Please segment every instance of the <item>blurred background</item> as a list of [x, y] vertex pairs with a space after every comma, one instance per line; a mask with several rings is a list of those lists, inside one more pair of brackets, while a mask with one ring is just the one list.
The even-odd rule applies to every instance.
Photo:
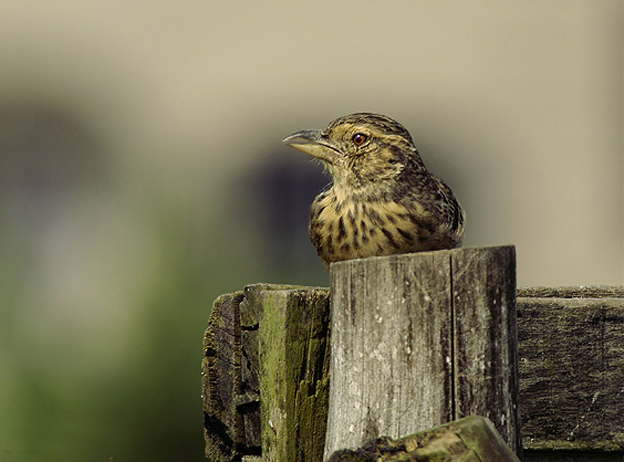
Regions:
[[0, 461], [203, 461], [200, 373], [202, 338], [214, 297], [258, 281], [327, 286], [330, 280], [307, 238], [308, 206], [329, 178], [305, 155], [281, 145], [281, 139], [296, 130], [322, 127], [336, 117], [358, 111], [380, 112], [396, 119], [410, 131], [428, 168], [448, 182], [468, 213], [465, 246], [516, 244], [519, 286], [618, 284], [624, 283], [622, 3], [618, 0], [442, 1], [221, 2], [206, 0], [143, 2], [112, 0], [105, 2], [3, 0], [0, 11]]

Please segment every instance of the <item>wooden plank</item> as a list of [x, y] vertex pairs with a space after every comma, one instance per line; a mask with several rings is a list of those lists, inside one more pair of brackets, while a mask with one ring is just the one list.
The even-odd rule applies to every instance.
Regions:
[[573, 286], [551, 287], [540, 286], [532, 287], [523, 287], [517, 289], [517, 298], [597, 298], [624, 298], [624, 286]]
[[487, 248], [470, 248], [451, 253], [452, 266], [453, 308], [455, 350], [455, 418], [475, 413], [488, 418], [495, 423], [497, 429], [515, 450], [522, 447], [519, 425], [520, 419], [518, 407], [518, 370], [516, 314], [515, 248], [509, 247]]
[[[520, 366], [520, 403], [525, 444], [527, 449], [589, 450], [624, 451], [624, 298], [560, 298], [559, 295], [581, 293], [573, 288], [554, 288], [549, 291], [520, 292], [543, 295], [549, 292], [557, 297], [518, 297], [518, 326]], [[584, 289], [588, 297], [617, 294], [623, 288], [611, 288], [606, 291], [600, 288]]]
[[329, 377], [329, 292], [325, 289], [306, 289], [308, 290], [266, 291], [261, 293], [262, 315], [259, 332], [261, 412], [262, 420], [262, 456], [264, 461], [319, 461], [322, 457], [325, 438]]
[[204, 337], [204, 356], [202, 362], [202, 393], [204, 417], [204, 432], [206, 443], [206, 457], [210, 460], [231, 460], [238, 455], [240, 446], [244, 437], [241, 433], [239, 416], [236, 411], [234, 397], [238, 395], [238, 389], [240, 381], [240, 323], [238, 313], [238, 307], [243, 298], [243, 292], [223, 295], [216, 299], [213, 305], [208, 327]]
[[[386, 435], [394, 438], [438, 425], [471, 414], [487, 414], [493, 416], [514, 450], [518, 448], [519, 432], [510, 428], [518, 425], [516, 398], [506, 397], [506, 393], [517, 393], [515, 375], [516, 369], [514, 312], [515, 260], [512, 246], [475, 249], [460, 249], [354, 260], [333, 264], [331, 268], [332, 306], [332, 370], [325, 458], [337, 449], [361, 446], [365, 441], [379, 435]], [[493, 398], [481, 399], [476, 397], [491, 394]]]
[[520, 462], [518, 458], [508, 446], [488, 419], [477, 416], [471, 416], [396, 440], [389, 438], [381, 438], [373, 440], [358, 450], [342, 450], [336, 452], [329, 458], [329, 462], [368, 462], [373, 460], [387, 462], [422, 461], [471, 462]]

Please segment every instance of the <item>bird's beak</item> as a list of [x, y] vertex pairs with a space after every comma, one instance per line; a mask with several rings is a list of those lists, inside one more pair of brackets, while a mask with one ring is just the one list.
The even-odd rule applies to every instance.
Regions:
[[342, 155], [340, 151], [328, 138], [322, 130], [304, 130], [295, 133], [287, 137], [283, 141], [284, 144], [307, 154], [331, 164], [335, 164]]

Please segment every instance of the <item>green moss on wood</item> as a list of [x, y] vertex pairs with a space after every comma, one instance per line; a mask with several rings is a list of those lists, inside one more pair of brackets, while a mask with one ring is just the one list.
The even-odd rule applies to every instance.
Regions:
[[295, 290], [266, 292], [262, 294], [263, 315], [260, 324], [260, 383], [262, 426], [263, 456], [267, 460], [290, 461], [320, 461], [323, 453], [329, 382], [328, 372], [329, 362], [327, 345], [328, 339], [329, 294], [327, 290]]
[[518, 458], [505, 443], [491, 422], [487, 419], [477, 416], [471, 416], [395, 440], [388, 438], [379, 438], [356, 450], [345, 450], [337, 451], [330, 457], [329, 462], [472, 462], [519, 462]]

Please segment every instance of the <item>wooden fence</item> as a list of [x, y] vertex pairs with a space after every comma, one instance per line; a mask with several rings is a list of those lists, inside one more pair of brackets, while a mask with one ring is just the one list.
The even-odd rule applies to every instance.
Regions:
[[214, 303], [204, 341], [205, 353], [202, 367], [206, 455], [211, 461], [232, 461], [261, 456], [266, 461], [321, 461], [340, 449], [361, 447], [377, 437], [401, 438], [474, 413], [489, 418], [508, 445], [529, 461], [624, 461], [624, 288], [515, 288], [515, 257], [513, 247], [501, 247], [451, 250], [348, 261], [332, 265], [330, 305], [329, 289], [260, 284], [248, 286], [242, 291], [221, 296]]

